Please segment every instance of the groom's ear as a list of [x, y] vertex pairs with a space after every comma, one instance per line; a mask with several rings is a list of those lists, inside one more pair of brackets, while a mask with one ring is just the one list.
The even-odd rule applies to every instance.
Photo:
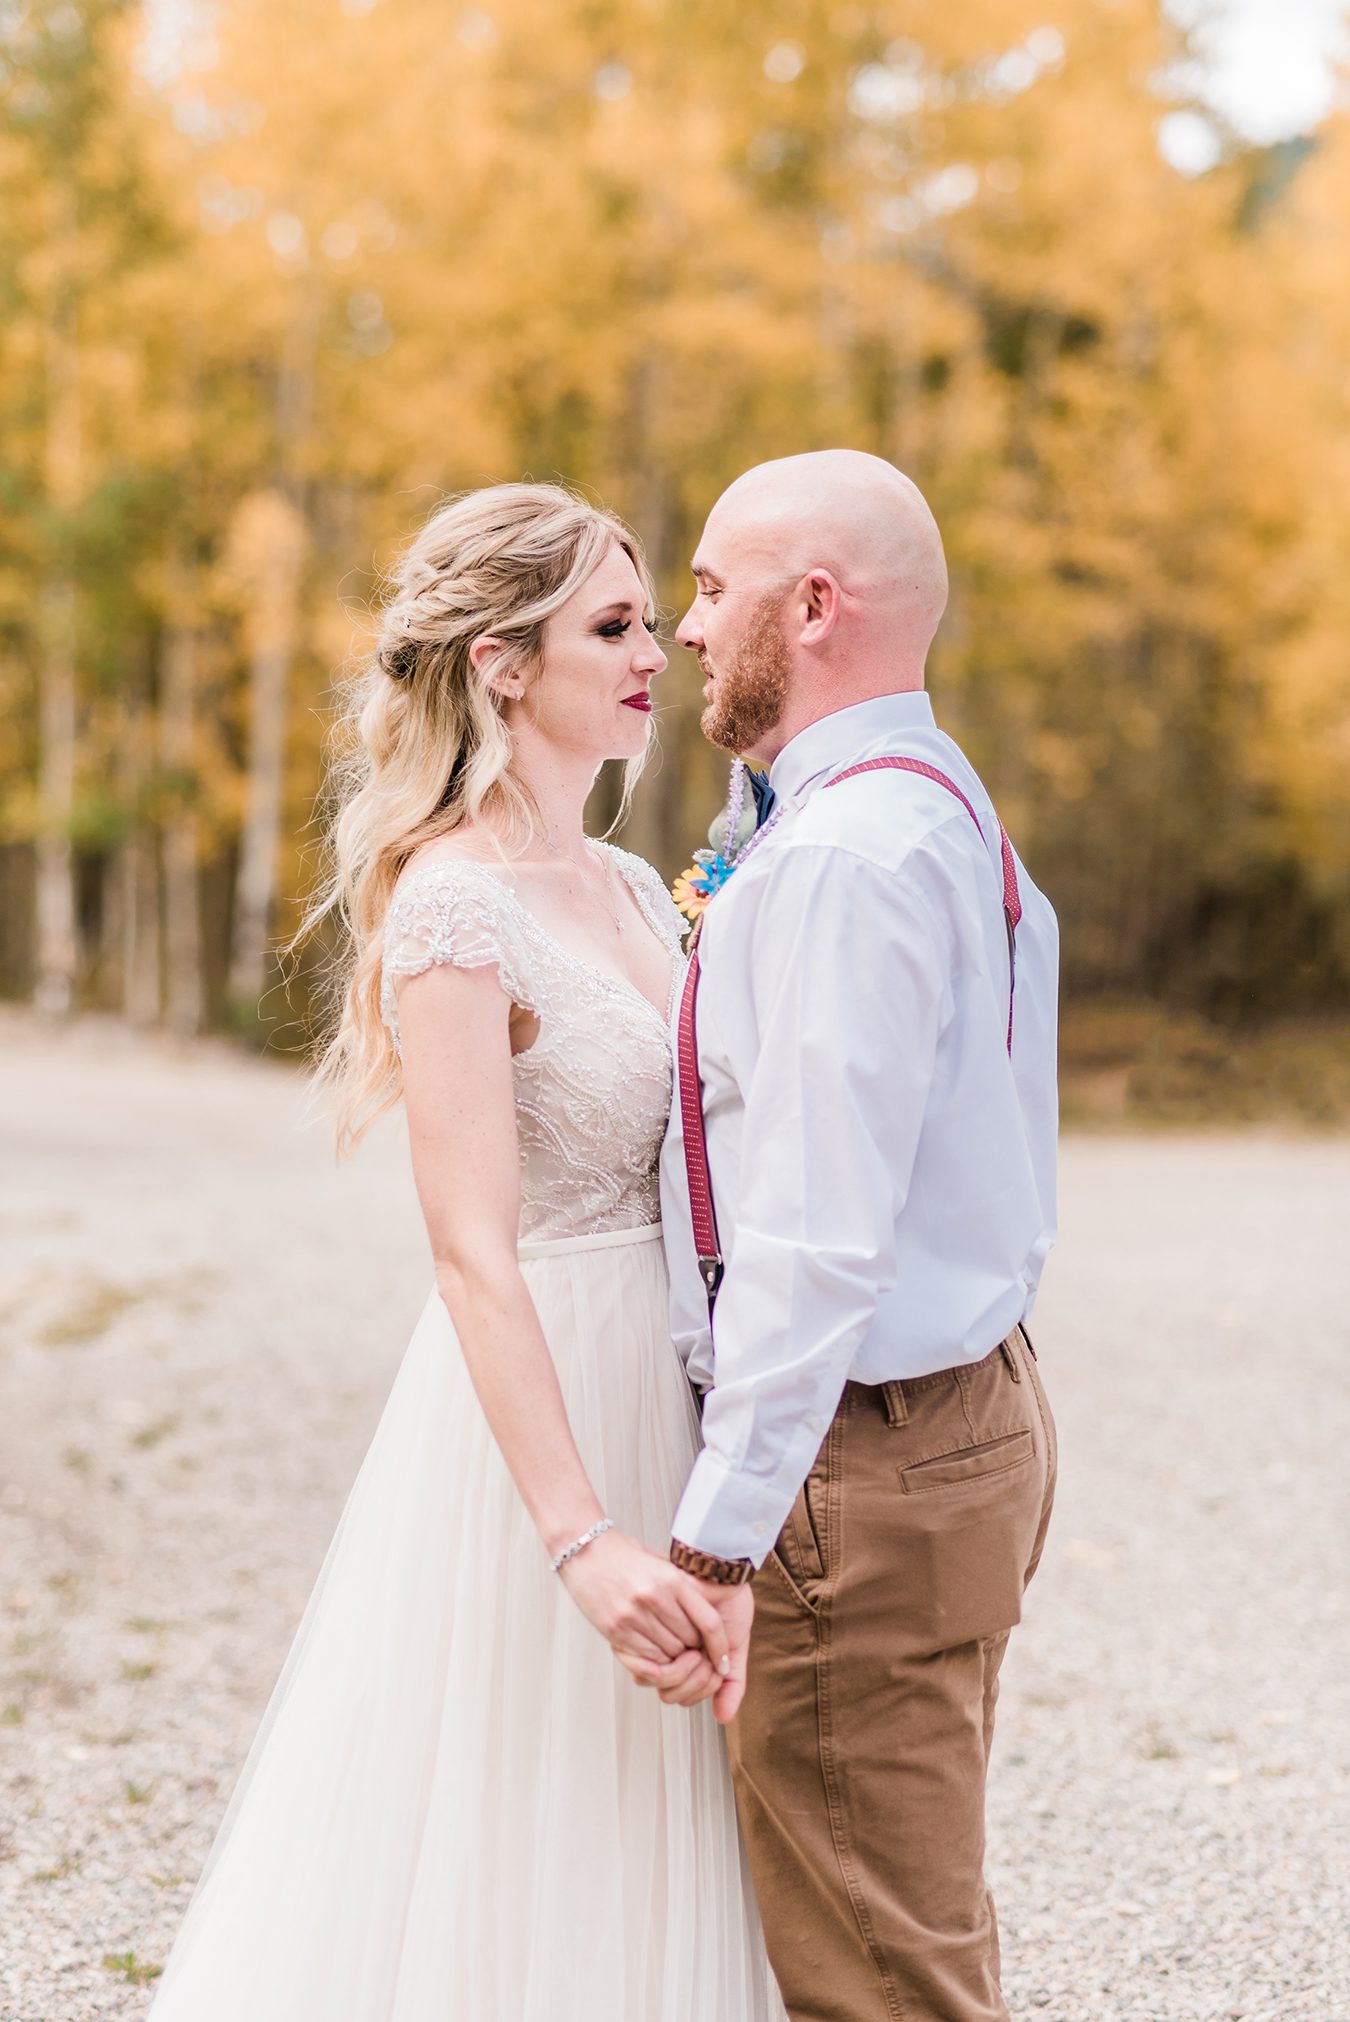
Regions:
[[811, 572], [800, 580], [796, 601], [802, 613], [802, 644], [818, 645], [830, 636], [838, 619], [842, 605], [842, 590], [835, 576], [829, 570], [819, 569]]

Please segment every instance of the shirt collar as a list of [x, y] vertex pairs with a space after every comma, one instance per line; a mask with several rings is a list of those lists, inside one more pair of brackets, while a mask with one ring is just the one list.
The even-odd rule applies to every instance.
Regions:
[[779, 799], [797, 799], [826, 774], [841, 769], [867, 753], [868, 747], [898, 734], [935, 726], [930, 698], [924, 690], [876, 697], [841, 709], [815, 721], [792, 738], [775, 759], [770, 770], [770, 782]]

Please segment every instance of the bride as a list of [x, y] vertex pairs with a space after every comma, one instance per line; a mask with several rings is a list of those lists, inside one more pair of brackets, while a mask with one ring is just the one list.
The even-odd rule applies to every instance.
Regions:
[[333, 893], [353, 942], [342, 1020], [321, 1072], [337, 1096], [344, 1144], [402, 1094], [436, 1279], [159, 1987], [152, 2022], [782, 2022], [742, 1858], [720, 1728], [741, 1696], [716, 1608], [664, 1556], [673, 1511], [697, 1446], [697, 1413], [667, 1326], [656, 1168], [672, 1088], [667, 1020], [681, 971], [680, 920], [650, 865], [584, 835], [582, 809], [603, 760], [627, 760], [629, 792], [648, 744], [652, 682], [667, 664], [651, 633], [652, 589], [636, 540], [616, 521], [555, 486], [509, 485], [472, 493], [439, 509], [401, 558], [352, 717], [357, 733], [336, 825]]

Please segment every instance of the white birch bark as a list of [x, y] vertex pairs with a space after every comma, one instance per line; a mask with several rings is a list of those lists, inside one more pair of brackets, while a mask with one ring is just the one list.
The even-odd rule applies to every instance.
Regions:
[[163, 653], [159, 717], [159, 758], [168, 789], [162, 834], [165, 1014], [170, 1030], [188, 1038], [200, 1031], [203, 1019], [202, 941], [199, 866], [200, 838], [196, 807], [197, 721], [200, 639], [194, 608], [195, 580], [189, 563], [180, 560], [171, 580], [169, 619]]
[[229, 989], [236, 1006], [255, 1010], [267, 985], [281, 833], [289, 676], [298, 640], [306, 535], [300, 512], [278, 488], [246, 499], [236, 520], [233, 542], [235, 571], [245, 594], [250, 658], [248, 751], [245, 804], [237, 879]]
[[129, 824], [120, 850], [123, 1012], [130, 1023], [141, 1026], [157, 1024], [160, 1013], [160, 912], [156, 836], [144, 813], [150, 756], [150, 725], [148, 701], [142, 689], [126, 704], [119, 749], [121, 798], [129, 813]]
[[307, 283], [301, 281], [275, 388], [278, 478], [270, 489], [245, 500], [236, 521], [233, 545], [245, 601], [250, 660], [250, 707], [246, 794], [235, 898], [229, 991], [235, 1009], [255, 1011], [268, 983], [284, 803], [283, 787], [290, 672], [298, 641], [308, 536], [299, 467], [313, 412], [319, 305]]
[[[81, 434], [79, 360], [73, 296], [58, 275], [45, 321], [46, 392], [44, 474], [47, 503], [58, 530], [40, 596], [38, 823], [36, 839], [36, 974], [34, 1001], [38, 1009], [62, 1017], [73, 1004], [79, 963], [71, 833], [75, 800], [77, 737], [77, 606], [67, 521], [78, 501], [81, 477]], [[77, 222], [74, 192], [60, 186], [50, 192], [48, 224], [54, 244], [73, 251]]]

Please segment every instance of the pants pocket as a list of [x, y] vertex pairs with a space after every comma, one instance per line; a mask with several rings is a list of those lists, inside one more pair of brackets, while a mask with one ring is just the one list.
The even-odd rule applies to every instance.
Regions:
[[907, 1418], [894, 1425], [882, 1411], [853, 1413], [854, 1457], [844, 1482], [842, 1531], [848, 1547], [830, 1576], [841, 1581], [840, 1600], [886, 1621], [900, 1657], [921, 1657], [1003, 1634], [1016, 1624], [1044, 1501], [1046, 1466], [1041, 1416], [1019, 1340], [1016, 1346], [1022, 1380], [1014, 1382], [1003, 1355], [907, 1389]]
[[805, 1487], [798, 1494], [777, 1542], [777, 1552], [794, 1583], [799, 1587], [805, 1587], [824, 1578], [824, 1561], [807, 1502], [807, 1491]]
[[795, 1500], [776, 1545], [776, 1554], [794, 1586], [815, 1603], [812, 1593], [828, 1577], [830, 1557], [828, 1512], [830, 1503], [833, 1455], [838, 1436], [837, 1419], [831, 1426], [804, 1483]]
[[977, 1481], [1030, 1464], [1035, 1456], [1032, 1429], [1022, 1428], [991, 1439], [912, 1463], [899, 1469], [899, 1478], [906, 1493], [917, 1494]]

